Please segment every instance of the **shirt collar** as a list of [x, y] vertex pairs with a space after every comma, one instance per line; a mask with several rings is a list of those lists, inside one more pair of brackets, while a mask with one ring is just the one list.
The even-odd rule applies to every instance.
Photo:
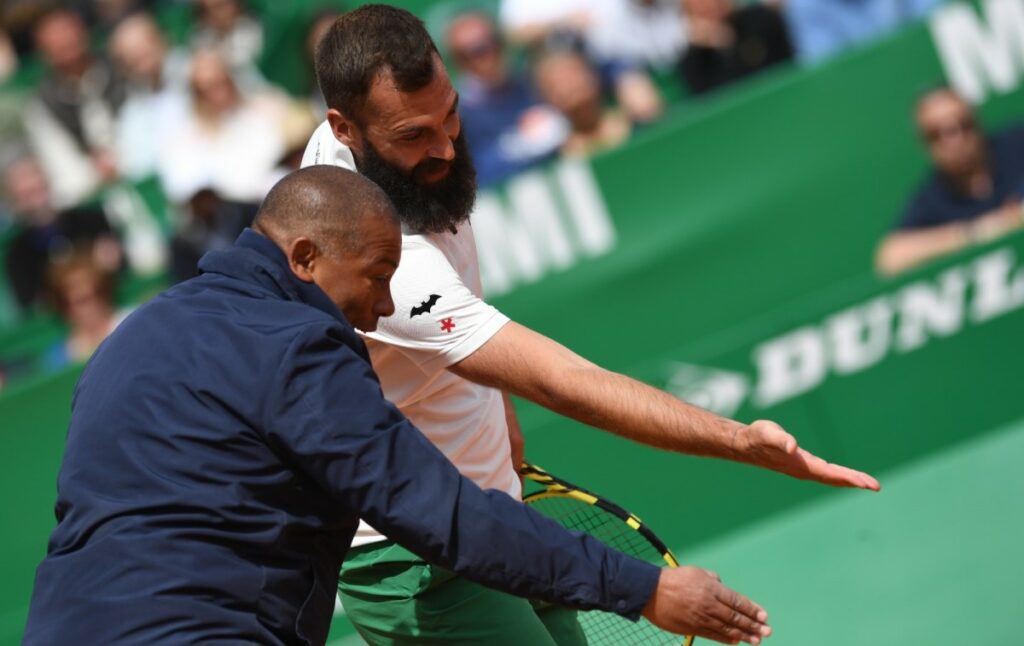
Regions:
[[343, 323], [346, 327], [352, 327], [340, 310], [317, 285], [300, 280], [290, 270], [285, 254], [272, 240], [247, 227], [229, 248], [210, 252], [204, 255], [199, 262], [200, 273], [217, 273], [260, 285], [286, 300], [301, 302], [324, 312]]

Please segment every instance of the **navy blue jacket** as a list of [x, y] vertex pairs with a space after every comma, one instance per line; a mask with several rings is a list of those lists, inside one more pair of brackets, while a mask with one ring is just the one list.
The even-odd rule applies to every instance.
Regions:
[[130, 315], [97, 351], [76, 386], [56, 505], [57, 524], [38, 570], [25, 637], [26, 644], [279, 643], [324, 643], [332, 614], [339, 567], [360, 516], [420, 556], [489, 586], [582, 608], [599, 608], [637, 617], [656, 584], [658, 569], [605, 548], [593, 538], [567, 532], [500, 491], [482, 491], [468, 480], [383, 397], [363, 344], [342, 314], [318, 288], [295, 279], [277, 247], [256, 232], [245, 231], [232, 248], [203, 257], [200, 276], [171, 289]]

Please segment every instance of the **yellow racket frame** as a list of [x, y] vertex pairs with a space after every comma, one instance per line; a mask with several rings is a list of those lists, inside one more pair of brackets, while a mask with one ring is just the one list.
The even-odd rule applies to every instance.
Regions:
[[[612, 502], [566, 481], [556, 477], [539, 467], [530, 463], [523, 462], [519, 470], [524, 477], [544, 488], [524, 496], [523, 502], [527, 504], [541, 500], [558, 497], [570, 498], [583, 503], [599, 507], [619, 519], [630, 528], [639, 533], [659, 552], [668, 566], [677, 567], [679, 562], [671, 551], [657, 535], [635, 515]], [[683, 646], [693, 646], [694, 636], [684, 636]]]

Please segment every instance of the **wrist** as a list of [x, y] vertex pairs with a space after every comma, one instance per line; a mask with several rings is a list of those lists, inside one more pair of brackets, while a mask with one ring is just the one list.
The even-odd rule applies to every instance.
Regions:
[[657, 602], [659, 591], [663, 584], [663, 579], [665, 570], [661, 570], [655, 583], [651, 590], [650, 595], [641, 612], [641, 616], [642, 616], [650, 621], [657, 611]]
[[727, 446], [727, 457], [738, 462], [743, 462], [747, 451], [749, 426], [732, 420], [728, 420], [732, 427], [728, 429]]

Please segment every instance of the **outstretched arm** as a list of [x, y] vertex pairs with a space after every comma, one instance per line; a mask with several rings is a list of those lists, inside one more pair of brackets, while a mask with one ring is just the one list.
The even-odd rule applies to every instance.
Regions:
[[597, 608], [636, 620], [641, 614], [660, 627], [673, 632], [692, 633], [731, 643], [742, 640], [754, 645], [771, 632], [764, 609], [722, 584], [715, 575], [694, 566], [660, 569], [611, 549], [592, 536], [571, 532], [499, 490], [482, 490], [467, 478], [384, 397], [369, 362], [350, 346], [336, 328], [328, 330], [312, 329], [298, 336], [281, 364], [289, 367], [267, 395], [263, 434], [271, 447], [333, 495], [340, 508], [355, 512], [385, 534], [431, 563], [439, 564], [479, 583], [522, 596], [530, 596], [582, 609]]
[[644, 444], [688, 454], [724, 458], [773, 470], [798, 478], [834, 485], [879, 490], [878, 482], [867, 474], [826, 462], [799, 447], [794, 437], [772, 422], [760, 421], [747, 425], [714, 414], [626, 376], [603, 369], [548, 338], [511, 321], [475, 353], [449, 369], [466, 379], [516, 394], [565, 416]]

